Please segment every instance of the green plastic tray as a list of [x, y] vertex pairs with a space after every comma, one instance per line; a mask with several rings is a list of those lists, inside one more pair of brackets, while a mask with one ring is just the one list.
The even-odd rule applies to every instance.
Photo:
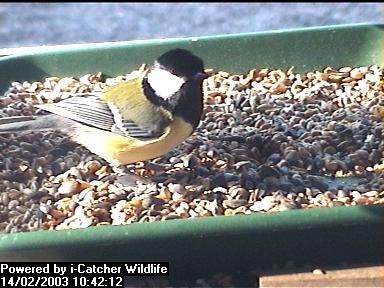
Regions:
[[[171, 278], [184, 280], [220, 271], [233, 271], [241, 269], [271, 269], [272, 265], [282, 266], [289, 262], [295, 265], [337, 265], [344, 262], [350, 264], [375, 263], [384, 261], [384, 206], [380, 205], [345, 207], [287, 211], [278, 213], [212, 217], [200, 219], [177, 220], [116, 226], [95, 227], [65, 231], [47, 231], [0, 235], [0, 261], [6, 261], [159, 261], [170, 261]], [[12, 81], [39, 80], [47, 76], [77, 76], [101, 71], [110, 76], [125, 74], [143, 63], [150, 63], [160, 54], [171, 48], [178, 47], [189, 49], [204, 59], [206, 67], [236, 73], [245, 73], [251, 68], [274, 68], [287, 69], [294, 65], [297, 72], [304, 72], [327, 67], [384, 65], [384, 25], [357, 24], [351, 25], [319, 27], [302, 29], [192, 38], [91, 44], [74, 48], [63, 46], [44, 51], [0, 57], [0, 91], [4, 91]]]

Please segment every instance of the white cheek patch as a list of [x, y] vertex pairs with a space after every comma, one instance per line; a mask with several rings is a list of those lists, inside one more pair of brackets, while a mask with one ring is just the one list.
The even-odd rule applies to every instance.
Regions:
[[177, 76], [167, 71], [162, 69], [157, 68], [151, 71], [150, 71], [147, 77], [148, 78], [148, 82], [152, 88], [158, 96], [164, 99], [168, 98], [178, 91], [185, 82], [183, 78]]

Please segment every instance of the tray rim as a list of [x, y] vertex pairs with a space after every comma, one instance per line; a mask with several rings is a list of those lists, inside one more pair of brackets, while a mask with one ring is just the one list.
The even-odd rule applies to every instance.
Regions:
[[[230, 225], [237, 226], [241, 233], [246, 234], [258, 227], [262, 231], [271, 235], [282, 229], [287, 229], [293, 231], [303, 229], [309, 230], [338, 225], [345, 227], [371, 224], [379, 229], [384, 223], [384, 205], [369, 205], [365, 206], [324, 208], [327, 210], [319, 208], [292, 210], [284, 212], [268, 213], [256, 213], [249, 215], [244, 215], [229, 216], [235, 218], [228, 218], [228, 216], [217, 216], [195, 219], [186, 219], [149, 223], [136, 223], [125, 225], [102, 227], [92, 227], [81, 229], [58, 231], [41, 231], [10, 234], [0, 234], [0, 260], [2, 252], [23, 251], [50, 248], [61, 250], [61, 246], [93, 243], [101, 246], [108, 242], [112, 243], [128, 242], [143, 237], [148, 239], [154, 235], [146, 235], [147, 231], [153, 231], [157, 223], [164, 228], [159, 228], [157, 237], [187, 237], [191, 235], [206, 237], [217, 235], [225, 236], [225, 231]], [[328, 31], [336, 29], [374, 27], [384, 28], [384, 23], [353, 23], [349, 24], [320, 26], [253, 32], [196, 37], [156, 39], [77, 44], [84, 50], [146, 44], [167, 43], [175, 43], [181, 41], [196, 41], [210, 39], [222, 39], [250, 37], [261, 35], [265, 36], [289, 33], [320, 31]], [[73, 44], [55, 46], [47, 51], [31, 51], [0, 57], [0, 62], [13, 60], [22, 57], [61, 52], [71, 52], [74, 48]], [[211, 231], [205, 225], [217, 227]], [[369, 211], [376, 211], [368, 217]], [[297, 225], [301, 223], [306, 226]]]
[[201, 40], [233, 38], [255, 36], [266, 36], [284, 33], [285, 34], [301, 32], [322, 31], [350, 28], [379, 27], [384, 28], [384, 23], [374, 22], [358, 22], [354, 23], [316, 26], [292, 28], [276, 29], [262, 31], [221, 34], [200, 36], [177, 37], [146, 39], [141, 39], [117, 41], [95, 42], [51, 45], [31, 46], [22, 47], [0, 48], [0, 59], [11, 59], [14, 57], [37, 55], [41, 55], [50, 52], [61, 52], [72, 51], [72, 49], [92, 49], [109, 48], [118, 46], [133, 45], [168, 43], [183, 41], [191, 41], [193, 42]]

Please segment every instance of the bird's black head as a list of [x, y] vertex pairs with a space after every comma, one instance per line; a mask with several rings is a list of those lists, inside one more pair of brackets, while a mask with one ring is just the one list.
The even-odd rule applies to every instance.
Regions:
[[156, 60], [155, 65], [159, 65], [163, 69], [168, 71], [175, 75], [182, 77], [190, 78], [200, 74], [198, 73], [203, 73], [204, 65], [202, 60], [198, 57], [187, 50], [178, 48], [180, 49], [174, 49], [167, 52], [163, 54]]
[[149, 100], [155, 105], [164, 107], [175, 115], [182, 117], [196, 128], [201, 118], [203, 102], [202, 85], [203, 79], [207, 77], [204, 71], [204, 66], [203, 62], [200, 58], [188, 51], [183, 49], [173, 49], [161, 55], [154, 63], [150, 69], [143, 82], [144, 93]]

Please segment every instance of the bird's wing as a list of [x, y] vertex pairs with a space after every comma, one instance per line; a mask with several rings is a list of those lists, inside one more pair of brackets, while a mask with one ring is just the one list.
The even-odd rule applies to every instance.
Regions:
[[152, 103], [145, 94], [143, 86], [143, 78], [139, 77], [128, 81], [123, 81], [113, 86], [110, 86], [105, 89], [100, 97], [103, 100], [108, 103], [108, 106], [115, 116], [114, 120], [121, 129], [132, 129], [133, 124], [148, 132], [149, 134], [158, 136], [164, 133], [164, 129], [169, 126], [173, 119], [172, 113], [163, 108]]
[[90, 96], [77, 96], [68, 98], [59, 102], [50, 104], [36, 105], [36, 107], [49, 112], [74, 120], [90, 126], [105, 130], [110, 130], [114, 124], [114, 120], [113, 115], [108, 107], [107, 103], [103, 102], [96, 96], [88, 95]]
[[156, 136], [152, 132], [142, 128], [133, 121], [131, 120], [122, 119], [118, 109], [110, 109], [109, 105], [98, 97], [90, 95], [88, 96], [77, 96], [68, 98], [57, 103], [49, 104], [37, 105], [38, 108], [79, 122], [86, 125], [120, 134], [124, 136], [129, 136], [137, 138], [152, 138]]

